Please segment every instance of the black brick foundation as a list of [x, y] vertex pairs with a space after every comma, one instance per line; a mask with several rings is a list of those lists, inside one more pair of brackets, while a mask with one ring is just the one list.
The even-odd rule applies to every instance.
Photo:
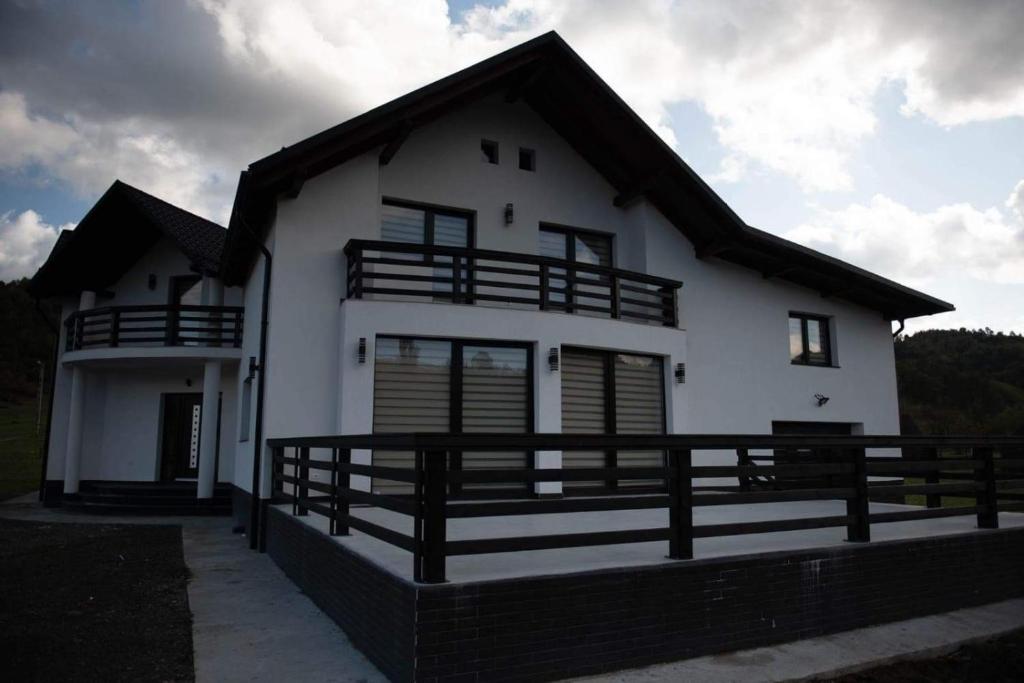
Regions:
[[919, 540], [853, 544], [808, 551], [721, 558], [579, 574], [433, 586], [415, 586], [388, 573], [283, 512], [273, 509], [268, 517], [268, 552], [295, 582], [348, 633], [355, 644], [393, 681], [451, 681], [546, 680], [590, 674], [784, 642], [1024, 596], [1024, 529], [979, 532]]

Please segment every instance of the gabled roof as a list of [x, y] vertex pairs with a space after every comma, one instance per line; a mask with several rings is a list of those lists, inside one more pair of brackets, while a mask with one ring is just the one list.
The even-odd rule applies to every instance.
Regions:
[[699, 256], [729, 261], [757, 270], [768, 276], [790, 281], [878, 310], [891, 320], [954, 310], [952, 305], [801, 246], [747, 226], [703, 180], [554, 32], [550, 32], [431, 84], [254, 162], [241, 176], [229, 229], [222, 274], [228, 284], [242, 283], [257, 255], [257, 240], [266, 237], [279, 195], [296, 196], [304, 181], [370, 150], [397, 146], [410, 131], [468, 103], [494, 93], [505, 93], [507, 101], [523, 100], [617, 189], [616, 205], [624, 205], [643, 195], [689, 239]]
[[190, 261], [193, 270], [201, 273], [218, 274], [227, 232], [223, 227], [173, 205], [117, 180], [94, 205], [74, 230], [62, 232], [48, 258], [30, 281], [30, 291], [37, 296], [51, 296], [76, 293], [84, 289], [102, 290], [113, 284], [150, 248], [162, 237], [170, 239]]

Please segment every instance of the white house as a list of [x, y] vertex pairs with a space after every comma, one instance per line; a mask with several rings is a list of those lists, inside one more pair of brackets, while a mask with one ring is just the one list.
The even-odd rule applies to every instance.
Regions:
[[[32, 282], [37, 295], [62, 297], [67, 325], [62, 333], [46, 474], [49, 495], [58, 498], [111, 482], [198, 481], [197, 498], [210, 498], [214, 482], [233, 485], [239, 524], [254, 524], [249, 493], [271, 494], [266, 439], [299, 435], [398, 432], [737, 433], [897, 434], [899, 427], [891, 322], [952, 310], [945, 302], [746, 225], [558, 36], [549, 33], [254, 162], [241, 176], [227, 238], [216, 226], [117, 182], [51, 256]], [[574, 467], [603, 462], [604, 452], [464, 454], [460, 467]], [[354, 462], [409, 463], [409, 452], [360, 452]], [[660, 463], [660, 452], [622, 454], [637, 463]], [[533, 494], [565, 494], [558, 482], [544, 482]], [[356, 487], [378, 486], [357, 476]]]

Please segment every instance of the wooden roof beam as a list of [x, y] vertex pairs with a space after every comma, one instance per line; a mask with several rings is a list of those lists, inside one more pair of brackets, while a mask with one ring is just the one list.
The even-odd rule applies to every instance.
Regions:
[[624, 208], [653, 190], [655, 183], [661, 174], [654, 174], [621, 191], [613, 200], [613, 205], [619, 208]]
[[791, 265], [785, 265], [774, 269], [763, 271], [761, 276], [766, 280], [784, 276], [793, 272], [799, 269], [797, 266]]
[[720, 241], [713, 241], [694, 249], [697, 259], [701, 260], [718, 255], [726, 251], [733, 249], [736, 245], [730, 242]]
[[405, 121], [399, 128], [397, 132], [385, 146], [382, 150], [379, 156], [379, 166], [387, 166], [407, 139], [411, 133], [413, 126], [411, 122]]

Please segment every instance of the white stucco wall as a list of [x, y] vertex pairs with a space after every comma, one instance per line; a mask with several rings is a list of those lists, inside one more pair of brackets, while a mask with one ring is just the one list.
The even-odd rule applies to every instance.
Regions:
[[[297, 199], [280, 199], [272, 235], [274, 260], [265, 409], [265, 437], [368, 432], [372, 425], [372, 341], [381, 334], [524, 340], [536, 344], [537, 431], [560, 431], [558, 376], [545, 370], [547, 348], [569, 344], [659, 354], [665, 358], [670, 432], [770, 433], [772, 420], [857, 422], [867, 434], [899, 432], [891, 327], [880, 314], [716, 260], [698, 261], [688, 240], [645, 200], [623, 210], [613, 206], [614, 189], [523, 103], [511, 105], [493, 97], [414, 131], [388, 166], [380, 167], [377, 149], [307, 181]], [[615, 266], [684, 281], [680, 296], [681, 330], [544, 312], [442, 304], [339, 300], [345, 295], [343, 247], [350, 238], [379, 239], [381, 197], [446, 206], [475, 212], [475, 245], [480, 248], [536, 254], [539, 223], [548, 222], [614, 233]], [[800, 367], [789, 364], [787, 315], [791, 310], [832, 316], [839, 368]], [[253, 321], [258, 319], [262, 270], [257, 266], [246, 286], [246, 356], [255, 354]], [[501, 164], [491, 165], [480, 161], [480, 139], [499, 141]], [[248, 490], [250, 447], [239, 448], [236, 483]], [[519, 145], [536, 150], [537, 172], [520, 171], [516, 162]], [[369, 340], [368, 364], [355, 364], [355, 345], [360, 336]], [[670, 366], [686, 360], [687, 383], [675, 385]], [[510, 201], [515, 207], [515, 223], [506, 227], [502, 211]], [[824, 408], [816, 406], [815, 392], [832, 398]], [[268, 493], [265, 460], [263, 496]]]

